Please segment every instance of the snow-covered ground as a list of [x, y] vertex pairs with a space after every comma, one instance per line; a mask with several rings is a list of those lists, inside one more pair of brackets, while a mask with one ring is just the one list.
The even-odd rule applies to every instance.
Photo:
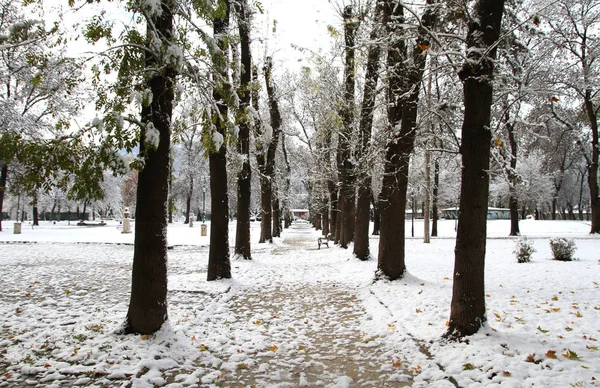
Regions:
[[[440, 221], [439, 236], [427, 244], [422, 243], [423, 221], [415, 220], [415, 237], [407, 239], [407, 276], [402, 281], [373, 283], [378, 239], [371, 237], [373, 260], [360, 263], [349, 251], [333, 246], [317, 250], [318, 233], [302, 223], [296, 223], [271, 245], [258, 243], [259, 223], [253, 223], [253, 261], [232, 261], [233, 279], [207, 283], [208, 237], [200, 237], [200, 223], [169, 225], [169, 324], [153, 336], [125, 336], [118, 333], [128, 307], [133, 235], [121, 233], [116, 222], [100, 228], [46, 223], [33, 229], [26, 222], [20, 235], [12, 234], [12, 222], [4, 222], [0, 238], [0, 302], [0, 386], [106, 386], [235, 387], [357, 386], [472, 387], [485, 386], [532, 387], [596, 386], [600, 375], [599, 341], [600, 333], [600, 238], [588, 235], [589, 223], [576, 221], [521, 221], [521, 232], [533, 241], [536, 250], [531, 263], [518, 264], [513, 253], [516, 239], [508, 237], [508, 220], [489, 221], [486, 265], [487, 327], [464, 343], [448, 343], [441, 340], [449, 315], [454, 254], [454, 221]], [[549, 237], [571, 237], [577, 245], [576, 262], [551, 261]], [[231, 223], [230, 239], [233, 245], [235, 223]]]

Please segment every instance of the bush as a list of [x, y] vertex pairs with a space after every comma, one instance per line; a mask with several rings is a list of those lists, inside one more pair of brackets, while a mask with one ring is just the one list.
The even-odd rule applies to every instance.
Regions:
[[513, 252], [516, 256], [518, 263], [525, 263], [530, 262], [532, 254], [536, 251], [533, 247], [533, 243], [525, 238], [520, 238], [517, 242], [515, 248]]
[[573, 255], [576, 249], [574, 241], [572, 239], [560, 238], [550, 239], [550, 246], [555, 260], [564, 261], [573, 261]]

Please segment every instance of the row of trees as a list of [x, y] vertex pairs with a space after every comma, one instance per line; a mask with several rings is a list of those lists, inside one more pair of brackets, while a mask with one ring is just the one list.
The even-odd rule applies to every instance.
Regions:
[[[352, 240], [355, 255], [361, 259], [369, 259], [369, 201], [375, 213], [375, 233], [380, 232], [377, 276], [397, 280], [405, 275], [404, 230], [407, 198], [422, 197], [425, 216], [433, 214], [433, 235], [437, 234], [436, 225], [439, 204], [447, 203], [443, 191], [456, 193], [460, 204], [456, 251], [456, 264], [449, 338], [475, 333], [485, 320], [483, 284], [487, 210], [489, 205], [507, 205], [511, 210], [511, 235], [519, 235], [518, 219], [534, 213], [537, 218], [549, 206], [553, 219], [561, 206], [573, 216], [576, 208], [580, 218], [591, 215], [591, 233], [599, 233], [597, 107], [597, 30], [599, 1], [555, 2], [515, 1], [442, 2], [430, 0], [412, 6], [392, 1], [356, 2], [340, 11], [345, 29], [332, 32], [342, 40], [344, 76], [340, 82], [334, 60], [315, 58], [317, 72], [307, 68], [298, 88], [300, 104], [295, 115], [302, 128], [311, 127], [316, 148], [310, 150], [317, 163], [311, 171], [311, 213], [316, 215], [313, 223], [345, 248]], [[429, 235], [429, 223], [426, 218], [425, 243]], [[355, 94], [357, 83], [362, 93]]]
[[[95, 14], [82, 25], [80, 38], [105, 50], [88, 57], [70, 58], [64, 54], [63, 43], [69, 39], [57, 28], [49, 31], [24, 18], [10, 0], [5, 0], [15, 17], [3, 24], [2, 55], [22, 55], [22, 66], [12, 70], [13, 59], [4, 61], [7, 90], [2, 96], [10, 120], [2, 124], [2, 187], [6, 186], [7, 165], [19, 165], [24, 171], [21, 189], [33, 194], [63, 186], [73, 198], [99, 198], [105, 169], [121, 174], [128, 167], [139, 170], [136, 200], [136, 230], [131, 298], [125, 331], [147, 334], [158, 330], [167, 318], [166, 225], [180, 181], [188, 215], [199, 178], [208, 175], [212, 217], [208, 280], [231, 277], [228, 223], [231, 207], [228, 186], [236, 184], [236, 255], [251, 260], [250, 222], [252, 180], [260, 181], [261, 242], [269, 242], [280, 233], [282, 215], [289, 215], [289, 193], [298, 184], [306, 186], [315, 225], [345, 248], [352, 246], [359, 260], [369, 259], [369, 220], [372, 207], [376, 231], [380, 233], [377, 277], [395, 280], [405, 276], [404, 230], [407, 199], [421, 193], [425, 215], [433, 214], [433, 236], [436, 232], [437, 209], [451, 193], [461, 192], [452, 310], [448, 337], [458, 337], [476, 332], [485, 320], [483, 281], [487, 211], [491, 179], [494, 183], [494, 202], [508, 201], [513, 217], [511, 234], [518, 234], [518, 215], [541, 208], [540, 192], [548, 193], [555, 212], [562, 195], [571, 211], [591, 201], [592, 233], [600, 232], [598, 189], [598, 141], [596, 119], [597, 0], [540, 4], [534, 0], [424, 1], [410, 6], [398, 0], [354, 1], [339, 7], [343, 29], [329, 28], [330, 35], [338, 39], [333, 58], [312, 56], [312, 66], [278, 84], [270, 57], [258, 62], [252, 58], [252, 13], [262, 12], [262, 4], [227, 0], [188, 3], [169, 0], [123, 4], [132, 20], [111, 19], [99, 4], [72, 2], [70, 12]], [[74, 129], [72, 115], [82, 109], [78, 104], [65, 104], [74, 96], [94, 95], [96, 119]], [[25, 110], [27, 98], [39, 89], [50, 95], [35, 109]], [[90, 68], [90, 74], [49, 66], [51, 57], [76, 69]], [[122, 153], [138, 154], [126, 167]], [[67, 90], [39, 86], [51, 80]], [[286, 136], [298, 140], [304, 147], [286, 140]], [[567, 195], [566, 186], [580, 188]], [[23, 97], [14, 99], [15, 87]], [[59, 77], [80, 77], [70, 82]], [[283, 84], [294, 87], [280, 92]], [[182, 157], [173, 160], [174, 149]], [[305, 161], [292, 168], [295, 159]]]
[[[103, 4], [71, 2], [67, 16], [94, 14], [78, 26], [78, 34], [66, 33], [68, 26], [59, 26], [47, 31], [43, 22], [30, 20], [23, 16], [36, 10], [23, 10], [18, 2], [6, 0], [3, 15], [14, 15], [12, 19], [4, 18], [1, 30], [4, 81], [3, 110], [11, 115], [2, 126], [2, 183], [2, 195], [8, 186], [12, 193], [34, 198], [59, 189], [69, 199], [89, 203], [102, 198], [105, 170], [120, 175], [130, 168], [137, 170], [136, 221], [131, 299], [125, 327], [125, 332], [148, 333], [156, 331], [167, 318], [166, 301], [167, 223], [178, 197], [185, 196], [186, 216], [188, 220], [199, 186], [210, 185], [207, 196], [212, 217], [208, 280], [231, 277], [228, 229], [230, 214], [237, 215], [236, 254], [251, 260], [250, 237], [250, 216], [256, 209], [251, 200], [252, 165], [261, 187], [262, 223], [261, 243], [280, 234], [282, 215], [289, 215], [289, 198], [282, 194], [293, 188], [289, 178], [291, 171], [272, 72], [272, 63], [267, 59], [260, 70], [251, 60], [250, 46], [251, 14], [260, 10], [260, 3], [250, 8], [246, 2], [219, 1], [202, 3], [183, 3], [175, 2], [114, 4], [107, 9], [124, 7], [134, 22], [112, 18]], [[83, 39], [89, 44], [105, 49], [73, 58], [66, 55], [70, 42]], [[88, 102], [94, 102], [96, 117], [84, 125], [77, 125], [76, 114], [90, 114], [85, 109]], [[35, 93], [45, 93], [30, 118], [27, 103]], [[235, 211], [230, 208], [229, 192], [232, 184], [238, 185]], [[64, 69], [48, 63], [55, 55], [74, 69]], [[267, 94], [265, 107], [259, 105], [261, 86], [264, 81]], [[15, 53], [22, 55], [22, 63], [17, 63], [11, 56]], [[122, 155], [134, 153], [138, 156], [127, 161]], [[18, 88], [23, 97], [18, 99], [11, 87]], [[67, 83], [64, 76], [79, 77]], [[52, 88], [44, 83], [51, 81], [58, 87]], [[58, 86], [71, 86], [62, 93]], [[213, 27], [212, 32], [203, 27], [207, 23]], [[261, 120], [262, 115], [270, 116], [270, 120]], [[80, 104], [68, 104], [72, 100]]]

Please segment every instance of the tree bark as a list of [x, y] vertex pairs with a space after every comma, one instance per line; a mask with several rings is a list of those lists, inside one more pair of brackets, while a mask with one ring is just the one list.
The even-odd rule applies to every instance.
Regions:
[[[150, 105], [142, 107], [141, 118], [144, 124], [140, 136], [140, 153], [145, 156], [145, 165], [139, 173], [137, 193], [134, 252], [132, 274], [132, 284], [130, 302], [126, 320], [125, 332], [132, 333], [150, 334], [158, 331], [168, 317], [167, 302], [167, 238], [166, 234], [167, 222], [167, 208], [170, 149], [170, 128], [174, 96], [174, 79], [177, 74], [177, 70], [167, 64], [160, 72], [154, 70], [160, 65], [156, 55], [146, 51], [145, 66], [150, 73], [146, 82], [154, 97]], [[161, 3], [162, 13], [151, 15], [147, 30], [148, 34], [158, 33], [164, 40], [171, 41], [173, 32], [172, 2], [164, 0]], [[159, 142], [156, 148], [146, 142], [146, 130], [151, 123], [159, 133]]]
[[[388, 138], [382, 190], [380, 195], [381, 227], [377, 276], [395, 280], [403, 277], [405, 270], [405, 221], [406, 199], [410, 158], [413, 149], [416, 132], [417, 107], [420, 87], [424, 72], [426, 57], [424, 53], [430, 46], [427, 38], [427, 29], [435, 24], [436, 16], [434, 7], [428, 7], [422, 17], [422, 24], [417, 41], [412, 50], [412, 64], [408, 64], [408, 55], [406, 43], [401, 37], [403, 33], [403, 6], [400, 1], [394, 0], [386, 4], [385, 13], [392, 22], [388, 23], [389, 34], [396, 37], [388, 50], [388, 76], [389, 80], [388, 97]], [[428, 0], [426, 4], [431, 5], [433, 0]]]
[[432, 227], [431, 236], [435, 237], [438, 236], [438, 204], [439, 182], [439, 170], [440, 172], [439, 161], [436, 157], [434, 164], [434, 183], [432, 193]]
[[328, 189], [331, 203], [330, 207], [329, 226], [329, 230], [332, 236], [331, 237], [335, 240], [338, 212], [338, 193], [334, 182], [331, 178], [327, 183], [328, 185]]
[[273, 215], [272, 219], [273, 225], [272, 234], [273, 232], [273, 237], [281, 237], [281, 213], [279, 197], [277, 188], [275, 183], [275, 186], [272, 192], [273, 193], [272, 206]]
[[342, 122], [342, 128], [338, 137], [338, 148], [337, 161], [340, 184], [340, 217], [338, 221], [340, 228], [339, 243], [342, 248], [347, 248], [349, 243], [354, 240], [355, 213], [355, 194], [356, 186], [355, 165], [353, 161], [351, 140], [354, 132], [354, 103], [355, 81], [355, 36], [358, 28], [358, 24], [354, 17], [352, 6], [348, 5], [344, 8], [343, 17], [344, 22], [345, 52], [344, 77], [345, 82], [344, 101], [340, 114]]
[[235, 254], [244, 259], [251, 260], [250, 216], [251, 194], [250, 138], [250, 124], [249, 119], [250, 111], [251, 95], [250, 91], [252, 74], [251, 63], [250, 38], [249, 34], [250, 30], [250, 21], [247, 0], [240, 1], [239, 18], [239, 29], [241, 49], [241, 72], [239, 93], [241, 117], [239, 121], [239, 129], [238, 152], [243, 158], [242, 168], [238, 175], [236, 239], [235, 246]]
[[209, 154], [210, 185], [211, 195], [211, 224], [209, 257], [207, 279], [209, 281], [231, 278], [231, 270], [229, 246], [229, 208], [227, 184], [227, 173], [226, 146], [228, 106], [224, 100], [225, 95], [222, 91], [228, 78], [227, 55], [228, 50], [227, 35], [229, 26], [230, 4], [228, 1], [222, 3], [225, 8], [224, 16], [214, 18], [214, 34], [223, 56], [218, 64], [215, 76], [216, 86], [213, 91], [213, 97], [216, 102], [217, 111], [213, 112], [213, 121], [217, 131], [224, 139], [219, 149], [212, 150]]
[[287, 228], [291, 225], [291, 217], [290, 200], [289, 200], [291, 181], [290, 183], [291, 175], [291, 168], [288, 156], [286, 143], [285, 132], [281, 131], [281, 140], [282, 150], [284, 158], [286, 175], [285, 178], [284, 198], [283, 203], [283, 208], [284, 216], [283, 214], [284, 222], [284, 227]]
[[458, 75], [463, 83], [465, 112], [462, 130], [461, 154], [463, 163], [459, 217], [455, 253], [454, 280], [448, 331], [444, 335], [449, 338], [458, 338], [476, 333], [486, 320], [484, 281], [487, 213], [489, 186], [489, 165], [491, 142], [490, 121], [493, 87], [494, 61], [496, 57], [495, 44], [499, 37], [504, 6], [504, 0], [479, 0], [475, 6], [473, 18], [470, 22], [467, 38], [467, 60]]
[[596, 109], [594, 109], [591, 90], [587, 89], [585, 95], [585, 106], [592, 132], [592, 140], [591, 145], [592, 151], [591, 160], [588, 161], [588, 184], [590, 189], [591, 207], [591, 228], [590, 233], [595, 234], [600, 233], [600, 188], [598, 182], [598, 173], [600, 148], [599, 139], [597, 117]]
[[430, 243], [430, 215], [431, 193], [430, 165], [430, 151], [425, 149], [425, 199], [423, 209], [424, 231], [424, 243]]
[[6, 185], [8, 174], [8, 165], [6, 164], [1, 164], [0, 167], [0, 231], [2, 231], [2, 216], [1, 216], [3, 209], [3, 203], [5, 195], [6, 189]]
[[273, 237], [272, 225], [273, 219], [272, 200], [274, 187], [273, 183], [275, 176], [275, 157], [281, 131], [282, 120], [275, 94], [275, 89], [272, 79], [272, 59], [267, 57], [264, 69], [266, 86], [269, 103], [269, 110], [271, 119], [272, 137], [265, 152], [263, 143], [257, 150], [257, 159], [259, 163], [259, 169], [261, 172], [261, 201], [263, 213], [261, 223], [261, 237], [260, 242], [268, 242], [272, 243]]
[[[359, 134], [360, 140], [357, 152], [357, 159], [363, 161], [359, 172], [358, 187], [358, 194], [356, 208], [356, 215], [354, 235], [354, 254], [361, 260], [366, 260], [370, 258], [369, 243], [370, 209], [371, 198], [370, 181], [370, 175], [367, 169], [370, 163], [365, 160], [371, 137], [373, 118], [379, 73], [379, 66], [381, 50], [380, 45], [376, 42], [380, 35], [380, 25], [376, 24], [370, 35], [371, 46], [368, 51], [365, 82], [359, 127]], [[376, 18], [380, 17], [383, 7], [383, 0], [377, 1]]]
[[381, 222], [380, 203], [378, 198], [377, 200], [373, 197], [373, 193], [371, 189], [371, 201], [373, 208], [373, 221], [374, 225], [372, 235], [380, 235]]
[[186, 197], [186, 209], [184, 225], [190, 223], [191, 204], [193, 193], [193, 185], [194, 185], [193, 181], [193, 177], [190, 177], [188, 191]]
[[510, 123], [508, 111], [507, 107], [507, 112], [505, 116], [510, 148], [510, 160], [509, 164], [510, 168], [508, 171], [509, 195], [509, 206], [511, 225], [510, 236], [516, 236], [520, 235], [519, 224], [519, 206], [516, 186], [519, 184], [520, 179], [516, 171], [518, 151], [518, 144], [516, 140], [514, 124]]

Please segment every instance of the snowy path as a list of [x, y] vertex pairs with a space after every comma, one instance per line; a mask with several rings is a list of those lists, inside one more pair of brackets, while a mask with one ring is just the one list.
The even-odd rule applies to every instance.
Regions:
[[[379, 386], [398, 387], [407, 385], [408, 376], [402, 374], [401, 360], [391, 361], [388, 369], [380, 363], [381, 356], [386, 352], [383, 339], [378, 336], [370, 336], [361, 329], [362, 323], [371, 319], [364, 310], [354, 288], [335, 281], [336, 273], [335, 267], [327, 265], [324, 255], [331, 254], [325, 248], [318, 252], [316, 241], [308, 224], [295, 224], [284, 235], [283, 244], [273, 249], [271, 254], [282, 258], [271, 267], [273, 277], [284, 280], [270, 285], [262, 281], [256, 287], [250, 288], [232, 297], [229, 304], [236, 326], [244, 323], [256, 327], [256, 333], [262, 340], [272, 344], [266, 352], [258, 352], [257, 357], [250, 357], [240, 352], [230, 358], [238, 363], [233, 371], [224, 377], [224, 385], [291, 386], [349, 386], [375, 387]], [[314, 283], [298, 281], [285, 285], [285, 274], [291, 271], [296, 274], [296, 279], [311, 279], [317, 265], [321, 273], [329, 271], [327, 280], [322, 279]], [[315, 262], [295, 261], [298, 255], [311, 255]]]

